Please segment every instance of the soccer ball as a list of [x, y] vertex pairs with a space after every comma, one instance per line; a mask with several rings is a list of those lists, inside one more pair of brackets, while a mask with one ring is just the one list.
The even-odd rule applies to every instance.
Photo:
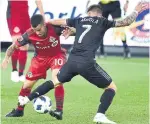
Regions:
[[52, 106], [52, 102], [50, 98], [46, 96], [41, 96], [33, 100], [33, 107], [36, 112], [43, 114], [43, 113], [47, 113], [49, 110], [50, 112], [50, 110]]

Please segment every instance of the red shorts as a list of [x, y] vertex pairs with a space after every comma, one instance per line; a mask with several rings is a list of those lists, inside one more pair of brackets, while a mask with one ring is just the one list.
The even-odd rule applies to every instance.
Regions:
[[20, 35], [24, 33], [25, 33], [26, 30], [31, 27], [30, 24], [30, 18], [28, 14], [29, 13], [24, 13], [25, 15], [20, 17], [19, 13], [17, 16], [16, 14], [11, 16], [8, 18], [7, 19], [7, 20], [9, 31], [11, 35], [11, 36]]
[[26, 79], [29, 80], [37, 80], [43, 78], [45, 79], [46, 77], [46, 73], [48, 69], [52, 69], [51, 70], [55, 69], [59, 69], [65, 64], [66, 60], [66, 58], [64, 54], [59, 54], [58, 56], [50, 57], [39, 57], [37, 56], [32, 59], [31, 64], [28, 71], [26, 75]]

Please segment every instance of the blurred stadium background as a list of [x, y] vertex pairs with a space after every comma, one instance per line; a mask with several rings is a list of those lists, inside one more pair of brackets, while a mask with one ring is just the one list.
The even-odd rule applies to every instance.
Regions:
[[[108, 113], [109, 117], [120, 124], [148, 124], [148, 115], [149, 107], [148, 105], [149, 101], [148, 92], [149, 84], [148, 86], [149, 78], [149, 63], [150, 29], [150, 10], [149, 5], [144, 11], [139, 14], [132, 28], [127, 28], [126, 32], [127, 38], [127, 42], [130, 47], [132, 58], [124, 60], [122, 57], [123, 55], [123, 50], [122, 43], [120, 37], [114, 40], [113, 35], [113, 29], [109, 29], [106, 33], [104, 39], [104, 43], [107, 55], [107, 58], [103, 59], [97, 59], [98, 63], [110, 74], [116, 83], [118, 87], [118, 92], [116, 97]], [[22, 83], [12, 83], [10, 79], [11, 66], [10, 64], [7, 70], [1, 71], [1, 121], [0, 123], [5, 124], [44, 124], [54, 124], [58, 123], [71, 124], [91, 124], [96, 111], [97, 106], [99, 102], [99, 96], [102, 91], [87, 83], [84, 79], [79, 76], [74, 78], [69, 84], [65, 85], [66, 92], [65, 101], [64, 116], [64, 120], [61, 122], [49, 117], [48, 115], [42, 115], [36, 114], [32, 108], [30, 103], [25, 111], [25, 117], [17, 119], [7, 119], [4, 117], [6, 113], [16, 106], [17, 101], [17, 96]], [[51, 0], [42, 0], [44, 8], [46, 19], [53, 18], [72, 18], [77, 17], [81, 15], [85, 15], [87, 0], [53, 0], [51, 3]], [[6, 49], [11, 43], [11, 38], [8, 29], [6, 21], [6, 16], [7, 0], [0, 0], [0, 31], [1, 53], [1, 63], [3, 59]], [[61, 43], [63, 47], [67, 48], [68, 52], [69, 52], [72, 46], [75, 37], [71, 37], [66, 40], [61, 36]], [[29, 12], [30, 16], [39, 13], [33, 0], [29, 0]], [[139, 0], [129, 0], [129, 7], [127, 13], [127, 15], [132, 12]], [[33, 49], [31, 45], [27, 65], [26, 67], [28, 68], [31, 59], [33, 55]], [[93, 4], [98, 3], [98, 0], [91, 0], [89, 5]], [[144, 24], [136, 26], [137, 22], [143, 20], [144, 20]], [[48, 94], [52, 99], [54, 101], [54, 97], [53, 92]], [[122, 9], [125, 2], [125, 0], [120, 0]], [[38, 85], [44, 81], [40, 80]], [[50, 71], [48, 74], [48, 78], [49, 80]], [[55, 102], [53, 102], [54, 107], [55, 106]], [[122, 10], [122, 15], [124, 15], [123, 12]], [[111, 19], [111, 16], [108, 18]]]
[[[134, 24], [134, 26], [126, 28], [127, 43], [130, 47], [130, 49], [132, 56], [147, 56], [147, 58], [149, 54], [150, 38], [149, 40], [150, 33], [149, 29], [150, 25], [150, 19], [149, 8], [149, 4], [146, 9], [142, 12], [139, 15], [136, 20]], [[55, 18], [53, 19], [62, 18], [72, 18], [85, 15], [86, 5], [88, 0], [73, 0], [69, 2], [68, 0], [64, 0], [62, 1], [56, 0], [51, 3], [51, 1], [49, 0], [42, 0], [46, 18], [46, 20], [50, 18]], [[5, 50], [11, 43], [11, 38], [8, 29], [6, 21], [6, 13], [5, 13], [7, 6], [7, 1], [5, 0], [1, 0], [0, 7], [0, 13], [1, 17], [0, 26], [0, 40], [2, 47], [1, 45], [2, 50]], [[122, 55], [123, 53], [123, 49], [121, 40], [119, 36], [115, 39], [114, 40], [114, 36], [113, 29], [109, 29], [105, 34], [104, 39], [104, 43], [107, 55]], [[61, 40], [61, 44], [63, 44], [63, 46], [69, 50], [73, 44], [74, 38], [75, 37], [71, 37], [65, 41], [62, 36]], [[35, 2], [31, 0], [32, 1], [29, 0], [29, 12], [30, 16], [31, 16], [39, 12], [36, 7]], [[139, 0], [133, 1], [134, 0], [129, 0], [129, 5], [126, 16], [130, 14], [134, 9]], [[123, 7], [126, 1], [127, 0], [120, 0], [122, 12], [122, 17], [124, 17], [124, 14]], [[89, 5], [98, 3], [100, 1], [98, 0], [90, 0], [90, 1]], [[139, 22], [143, 20], [145, 20], [143, 24], [139, 26], [138, 23]], [[111, 19], [111, 16], [109, 16], [109, 19]], [[122, 29], [118, 31], [119, 33]], [[118, 35], [118, 33], [115, 34]]]

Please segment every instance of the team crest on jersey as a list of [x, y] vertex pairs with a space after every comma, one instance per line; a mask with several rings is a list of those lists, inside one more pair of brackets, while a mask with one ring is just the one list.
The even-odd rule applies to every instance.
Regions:
[[19, 27], [15, 26], [17, 27], [14, 27], [13, 31], [16, 33], [19, 33], [20, 31]]
[[32, 72], [28, 72], [27, 75], [29, 78], [32, 78], [33, 76]]
[[55, 42], [56, 40], [56, 38], [51, 36], [50, 35], [49, 42]]
[[133, 34], [132, 38], [131, 39], [137, 42], [144, 43], [150, 43], [150, 38], [149, 40], [150, 32], [150, 15], [149, 10], [150, 12], [150, 6], [147, 4], [145, 8], [143, 8], [145, 9], [141, 11], [137, 17], [136, 20], [135, 24], [136, 28], [132, 28], [131, 31]]
[[54, 47], [58, 44], [58, 40], [54, 37], [50, 36], [49, 41], [50, 42], [52, 42], [52, 45], [50, 46]]

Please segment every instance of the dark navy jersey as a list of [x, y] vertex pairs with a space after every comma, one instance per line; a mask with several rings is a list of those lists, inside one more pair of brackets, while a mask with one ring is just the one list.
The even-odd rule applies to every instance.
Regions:
[[70, 58], [76, 61], [93, 60], [95, 57], [95, 53], [98, 48], [100, 44], [100, 42], [103, 38], [106, 31], [108, 29], [115, 26], [115, 21], [110, 21], [105, 18], [101, 17], [83, 17], [85, 18], [81, 18], [67, 19], [67, 24], [68, 26], [76, 28], [76, 32], [74, 45], [70, 55]]

